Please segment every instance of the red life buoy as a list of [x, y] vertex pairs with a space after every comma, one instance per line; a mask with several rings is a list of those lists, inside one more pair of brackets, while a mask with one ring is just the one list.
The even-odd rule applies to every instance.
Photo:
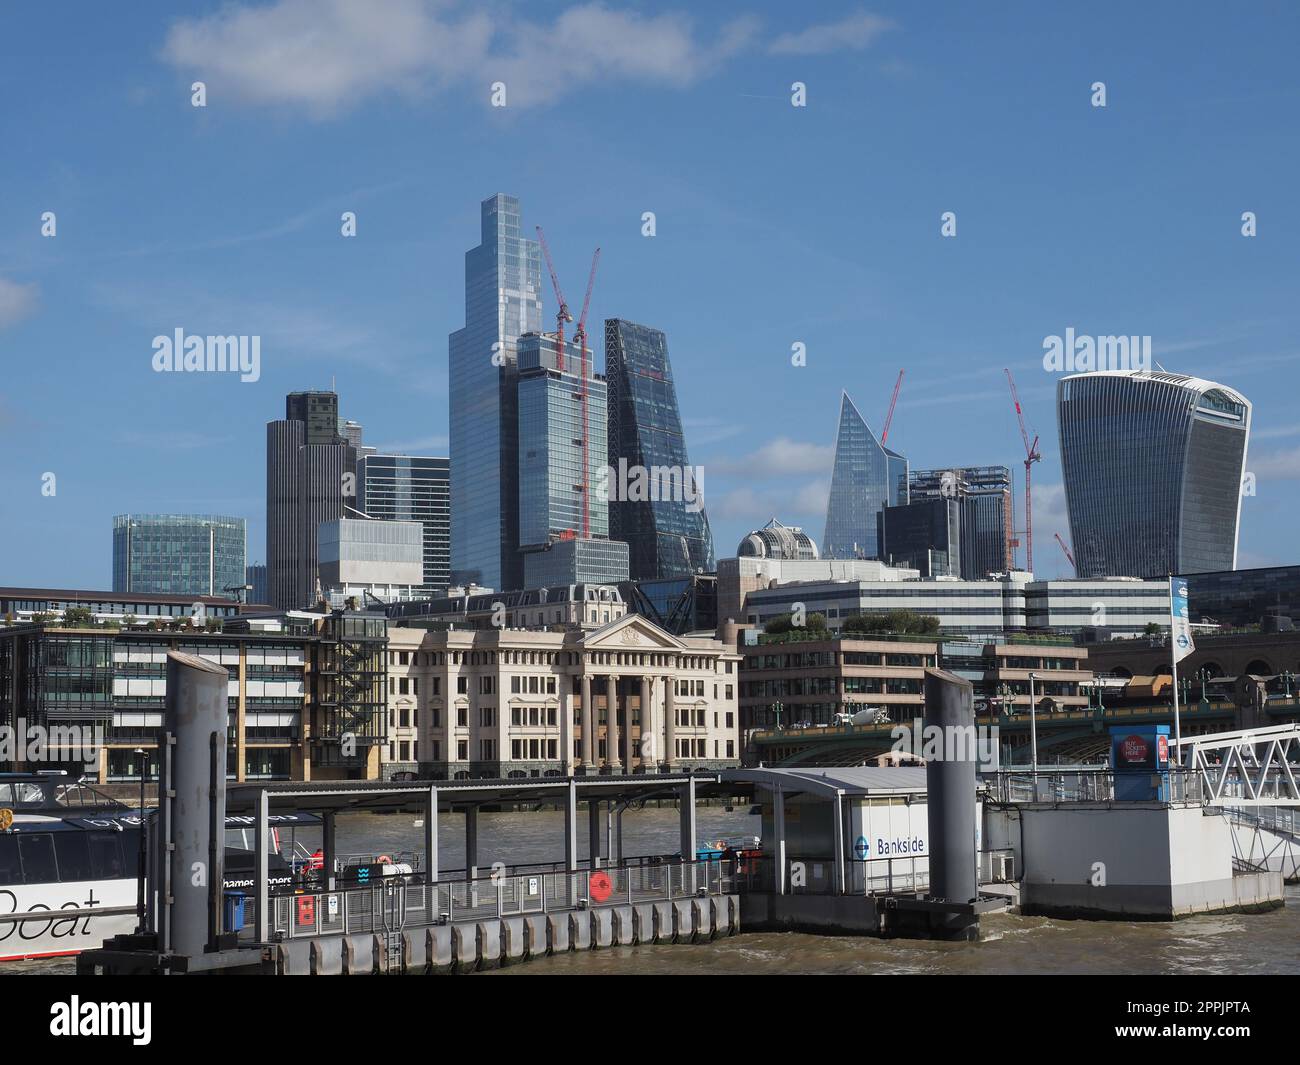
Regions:
[[386, 855], [377, 857], [376, 864], [385, 865], [389, 865], [393, 864], [391, 857]]
[[590, 881], [590, 893], [593, 900], [599, 903], [603, 903], [612, 895], [613, 885], [608, 875], [602, 871], [591, 874]]

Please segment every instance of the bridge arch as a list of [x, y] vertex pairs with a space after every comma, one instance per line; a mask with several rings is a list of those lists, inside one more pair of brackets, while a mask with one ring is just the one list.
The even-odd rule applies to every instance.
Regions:
[[1245, 667], [1243, 671], [1246, 674], [1261, 676], [1271, 676], [1276, 672], [1273, 668], [1265, 659], [1259, 658], [1254, 658]]

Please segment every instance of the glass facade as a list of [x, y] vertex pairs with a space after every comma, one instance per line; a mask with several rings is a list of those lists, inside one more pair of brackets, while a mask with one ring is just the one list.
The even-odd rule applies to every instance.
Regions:
[[524, 552], [535, 551], [556, 540], [573, 536], [601, 539], [609, 536], [608, 505], [596, 494], [590, 498], [587, 530], [583, 524], [583, 490], [596, 483], [596, 472], [606, 466], [607, 431], [606, 382], [592, 371], [590, 355], [587, 360], [587, 478], [582, 475], [584, 429], [581, 398], [581, 364], [577, 349], [566, 344], [565, 370], [558, 371], [554, 338], [550, 335], [530, 334], [518, 340], [518, 427], [519, 431], [518, 484], [519, 546]]
[[[690, 468], [664, 332], [616, 318], [605, 321], [606, 376], [609, 392], [609, 437], [610, 465], [617, 467], [621, 458], [630, 467], [685, 470]], [[691, 506], [686, 499], [650, 499], [641, 501], [613, 498], [609, 505], [612, 538], [629, 544], [631, 577], [637, 581], [676, 578], [715, 569], [711, 529], [701, 498]]]
[[571, 584], [615, 584], [627, 580], [629, 566], [628, 545], [623, 542], [605, 539], [585, 539], [579, 537], [555, 541], [547, 550], [527, 553], [524, 557], [524, 586], [529, 589]]
[[902, 506], [888, 506], [882, 509], [878, 518], [878, 557], [892, 564], [917, 569], [923, 578], [942, 576], [960, 576], [961, 540], [960, 501], [953, 498], [917, 500]]
[[1169, 373], [1100, 372], [1067, 376], [1058, 383], [1057, 405], [1062, 470], [1078, 577], [1157, 576], [1235, 569], [1241, 490], [1251, 413], [1251, 403], [1235, 391], [1207, 381]]
[[822, 557], [830, 559], [871, 558], [876, 557], [878, 516], [883, 507], [904, 505], [909, 500], [907, 459], [879, 443], [847, 394], [843, 392], [837, 434], [825, 531], [822, 544]]
[[518, 553], [517, 368], [516, 342], [521, 335], [541, 329], [541, 277], [540, 244], [521, 236], [519, 200], [498, 194], [481, 203], [481, 244], [465, 254], [465, 326], [449, 337], [449, 414], [451, 482], [451, 582], [462, 585], [470, 582], [496, 589], [518, 587], [522, 568]]
[[224, 589], [243, 587], [245, 580], [246, 544], [246, 519], [218, 515], [178, 514], [123, 514], [113, 518], [113, 591], [170, 595], [221, 596], [237, 594]]
[[429, 457], [369, 454], [360, 459], [359, 493], [363, 502], [361, 509], [374, 520], [419, 521], [423, 528], [423, 588], [430, 595], [445, 595], [450, 582], [450, 461], [444, 457]]
[[982, 579], [992, 573], [1006, 573], [1013, 568], [1012, 547], [1013, 507], [1011, 473], [1005, 466], [987, 466], [911, 471], [909, 475], [909, 493], [911, 501], [941, 498], [957, 498], [960, 502], [961, 543], [960, 576], [966, 579]]

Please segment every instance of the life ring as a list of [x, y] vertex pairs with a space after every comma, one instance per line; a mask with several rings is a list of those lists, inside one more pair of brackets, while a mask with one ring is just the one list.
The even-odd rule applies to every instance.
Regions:
[[381, 855], [376, 860], [376, 864], [385, 865], [390, 865], [394, 863], [389, 855]]
[[602, 903], [609, 898], [613, 890], [613, 885], [609, 876], [605, 872], [601, 871], [592, 874], [590, 878], [590, 893], [593, 900], [598, 903]]

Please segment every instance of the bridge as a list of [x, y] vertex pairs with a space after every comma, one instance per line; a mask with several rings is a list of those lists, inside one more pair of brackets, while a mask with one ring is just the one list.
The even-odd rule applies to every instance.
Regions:
[[[911, 718], [897, 722], [768, 730], [750, 733], [747, 762], [773, 766], [848, 766], [865, 764], [894, 748], [897, 724], [913, 725]], [[1111, 725], [1173, 724], [1172, 706], [1167, 702], [1128, 706], [1095, 706], [1069, 710], [1041, 711], [1035, 715], [1039, 764], [1076, 764], [1105, 762], [1110, 748], [1108, 729]], [[1185, 741], [1200, 735], [1226, 733], [1244, 724], [1242, 711], [1232, 699], [1201, 699], [1180, 707], [1180, 724]], [[1003, 764], [1028, 764], [1030, 760], [1030, 715], [1023, 709], [1014, 714], [1003, 713], [977, 716], [976, 725], [981, 728], [996, 728]], [[1292, 694], [1269, 696], [1259, 714], [1267, 724], [1283, 726], [1300, 722], [1300, 697]]]

